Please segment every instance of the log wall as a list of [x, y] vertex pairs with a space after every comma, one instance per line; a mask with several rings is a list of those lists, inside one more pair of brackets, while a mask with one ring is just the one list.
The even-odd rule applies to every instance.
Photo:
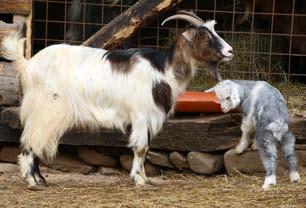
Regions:
[[[32, 0], [0, 0], [0, 18], [2, 14], [12, 14], [12, 22], [5, 22], [0, 19], [0, 42], [4, 37], [13, 32], [20, 31], [26, 39], [25, 54], [26, 58], [31, 58], [31, 32], [32, 10]], [[0, 107], [7, 106], [15, 106], [19, 105], [21, 93], [18, 74], [17, 70], [11, 62], [1, 59], [0, 64]], [[1, 57], [1, 50], [0, 55]]]

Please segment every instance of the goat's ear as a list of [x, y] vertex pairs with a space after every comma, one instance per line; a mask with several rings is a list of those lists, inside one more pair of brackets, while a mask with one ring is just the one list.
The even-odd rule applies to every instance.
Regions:
[[232, 102], [235, 106], [238, 106], [240, 102], [240, 97], [238, 89], [238, 86], [233, 86], [232, 89], [230, 97]]
[[196, 29], [194, 28], [190, 28], [188, 29], [182, 33], [183, 37], [188, 41], [190, 42], [194, 40], [194, 38], [196, 35]]

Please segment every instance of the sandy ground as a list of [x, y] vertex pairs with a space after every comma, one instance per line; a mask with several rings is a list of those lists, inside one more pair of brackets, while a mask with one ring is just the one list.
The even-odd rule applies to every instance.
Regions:
[[284, 207], [306, 207], [306, 174], [302, 173], [302, 181], [298, 184], [290, 184], [287, 177], [282, 176], [278, 178], [278, 185], [268, 191], [261, 191], [261, 187], [263, 180], [263, 175], [252, 176], [241, 174], [234, 177], [228, 177], [225, 175], [220, 175], [212, 177], [208, 177], [191, 174], [182, 174], [167, 172], [162, 176], [150, 179], [154, 185], [147, 185], [143, 187], [136, 187], [129, 178], [127, 174], [113, 175], [102, 175], [98, 173], [87, 175], [54, 172], [45, 174], [49, 184], [46, 190], [37, 192], [28, 190], [17, 174], [0, 174], [0, 207], [67, 207], [160, 207]]

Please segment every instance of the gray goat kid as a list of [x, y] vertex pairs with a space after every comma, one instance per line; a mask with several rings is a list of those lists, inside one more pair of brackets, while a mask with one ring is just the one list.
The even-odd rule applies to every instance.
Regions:
[[239, 144], [236, 148], [237, 153], [239, 154], [246, 150], [250, 144], [250, 136], [252, 132], [255, 132], [255, 139], [266, 173], [266, 177], [262, 188], [267, 189], [276, 184], [277, 149], [277, 145], [280, 141], [284, 153], [289, 165], [291, 182], [298, 182], [300, 179], [299, 174], [297, 171], [297, 164], [295, 156], [295, 138], [289, 129], [289, 123], [290, 123], [288, 111], [285, 101], [281, 93], [275, 88], [263, 81], [224, 80], [212, 88], [206, 91], [211, 92], [215, 92], [218, 99], [221, 105], [222, 111], [226, 113], [230, 110], [240, 107], [243, 113], [243, 118], [241, 128], [242, 132], [242, 136]]

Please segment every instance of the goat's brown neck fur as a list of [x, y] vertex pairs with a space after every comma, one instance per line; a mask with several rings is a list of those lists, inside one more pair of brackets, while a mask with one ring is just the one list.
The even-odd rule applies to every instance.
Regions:
[[180, 82], [188, 83], [191, 79], [192, 78], [194, 73], [193, 70], [194, 61], [192, 57], [192, 50], [190, 44], [182, 37], [183, 36], [179, 37], [173, 49], [173, 54], [172, 63], [171, 63], [174, 73], [176, 80]]

